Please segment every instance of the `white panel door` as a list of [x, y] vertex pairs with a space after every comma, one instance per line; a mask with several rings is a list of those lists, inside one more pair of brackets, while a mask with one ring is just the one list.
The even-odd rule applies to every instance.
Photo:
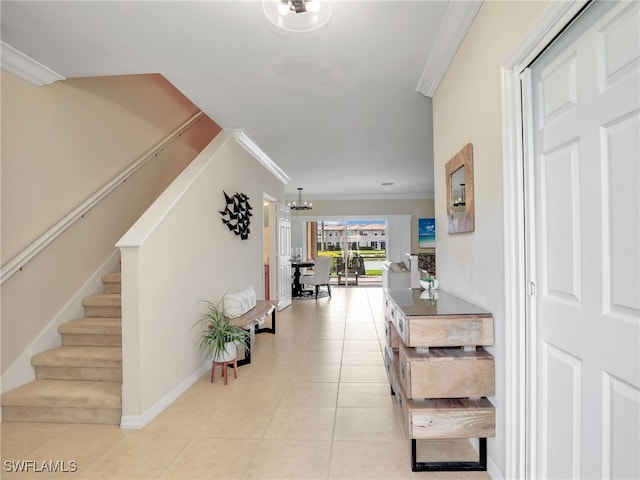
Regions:
[[289, 207], [283, 204], [277, 204], [277, 243], [278, 247], [277, 264], [277, 289], [276, 293], [277, 303], [277, 310], [281, 310], [292, 304], [292, 285], [291, 248], [291, 212]]
[[533, 342], [534, 404], [532, 414], [534, 438], [531, 462], [535, 478], [640, 478], [640, 233], [640, 166], [640, 64], [639, 3], [596, 2], [531, 66], [533, 172], [533, 224], [529, 223], [531, 244], [527, 248], [532, 286], [537, 288], [531, 304]]

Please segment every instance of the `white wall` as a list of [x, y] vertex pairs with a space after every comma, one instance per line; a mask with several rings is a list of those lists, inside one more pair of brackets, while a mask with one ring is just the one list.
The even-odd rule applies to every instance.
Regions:
[[[490, 399], [496, 408], [496, 438], [488, 441], [488, 453], [491, 473], [495, 476], [505, 476], [505, 323], [518, 320], [504, 318], [504, 259], [503, 246], [504, 210], [502, 194], [501, 88], [500, 64], [547, 7], [547, 2], [524, 2], [484, 2], [469, 31], [433, 98], [435, 178], [435, 211], [438, 230], [436, 237], [438, 276], [441, 288], [492, 312], [494, 316], [494, 345], [490, 350], [496, 361], [496, 395]], [[474, 146], [475, 232], [451, 235], [446, 233], [446, 189], [445, 164], [469, 141]]]
[[[262, 204], [263, 192], [278, 200], [283, 198], [284, 186], [241, 147], [236, 142], [232, 132], [221, 132], [182, 173], [117, 244], [122, 251], [123, 325], [123, 427], [141, 428], [166, 407], [208, 368], [197, 347], [197, 329], [192, 328], [204, 309], [203, 300], [218, 302], [226, 292], [233, 292], [253, 284], [259, 297], [263, 296], [263, 235]], [[224, 191], [230, 194], [241, 192], [249, 195], [254, 214], [249, 238], [243, 241], [223, 224], [219, 212], [225, 208]]]
[[[2, 242], [1, 261], [4, 265], [40, 235], [131, 164], [149, 149], [199, 110], [160, 75], [138, 75], [69, 79], [41, 87], [36, 87], [3, 70], [1, 74], [2, 110]], [[159, 192], [178, 174], [180, 167]], [[150, 182], [146, 188], [155, 189], [156, 185]]]

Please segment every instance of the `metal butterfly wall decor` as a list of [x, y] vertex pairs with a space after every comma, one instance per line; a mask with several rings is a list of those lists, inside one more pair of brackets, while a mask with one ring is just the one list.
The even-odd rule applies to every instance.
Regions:
[[249, 227], [252, 207], [249, 203], [249, 197], [245, 194], [236, 192], [234, 195], [230, 196], [223, 191], [226, 203], [225, 209], [219, 212], [222, 216], [222, 221], [228, 228], [232, 232], [241, 237], [242, 241], [248, 239], [250, 231]]

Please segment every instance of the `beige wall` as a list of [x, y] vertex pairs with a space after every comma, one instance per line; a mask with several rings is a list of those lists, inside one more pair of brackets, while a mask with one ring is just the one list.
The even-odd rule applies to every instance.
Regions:
[[[495, 338], [491, 350], [496, 360], [496, 395], [491, 399], [497, 410], [497, 437], [489, 442], [488, 453], [494, 466], [504, 475], [505, 467], [505, 417], [504, 362], [505, 322], [515, 320], [504, 318], [503, 204], [502, 187], [501, 90], [500, 64], [547, 7], [547, 2], [507, 2], [485, 1], [433, 98], [435, 178], [435, 207], [438, 232], [436, 240], [437, 250], [438, 277], [442, 288], [489, 310], [494, 314]], [[445, 163], [469, 142], [474, 146], [475, 232], [451, 235], [446, 233], [446, 210]]]
[[[203, 152], [192, 162], [118, 243], [122, 250], [123, 312], [123, 426], [135, 428], [145, 425], [203, 373], [203, 366], [209, 368], [197, 347], [197, 329], [192, 327], [204, 310], [203, 299], [216, 303], [228, 292], [235, 292], [253, 284], [259, 298], [263, 298], [263, 192], [279, 200], [283, 198], [284, 186], [240, 146], [236, 142], [232, 133], [226, 131], [219, 134]], [[253, 207], [249, 239], [243, 240], [234, 234], [222, 223], [219, 211], [225, 208], [223, 191], [229, 194], [240, 192], [247, 194]]]
[[[159, 75], [70, 79], [43, 87], [35, 87], [2, 70], [1, 235], [2, 261], [4, 265], [118, 174], [198, 111], [196, 107]], [[172, 143], [71, 227], [47, 248], [2, 285], [2, 376], [52, 322], [61, 322], [67, 314], [82, 316], [79, 302], [69, 310], [67, 303], [115, 252], [115, 243], [151, 203], [213, 137], [221, 129], [205, 116], [185, 134]]]
[[[359, 215], [365, 216], [378, 215], [411, 215], [412, 230], [411, 239], [413, 253], [431, 250], [418, 248], [418, 218], [433, 218], [435, 214], [433, 199], [380, 200], [312, 200], [314, 208], [310, 211], [295, 211], [291, 213], [294, 220], [296, 216], [328, 217], [333, 216], [348, 216], [357, 221]], [[437, 236], [439, 231], [440, 225], [436, 224]]]
[[42, 87], [33, 86], [2, 70], [2, 106], [2, 242], [1, 261], [3, 266], [25, 247], [162, 139], [171, 131], [199, 110], [160, 75], [143, 75], [70, 79]]

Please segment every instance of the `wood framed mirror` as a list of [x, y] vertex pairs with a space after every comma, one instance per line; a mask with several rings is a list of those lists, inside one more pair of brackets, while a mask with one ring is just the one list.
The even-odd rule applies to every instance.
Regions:
[[447, 206], [448, 228], [448, 233], [461, 233], [474, 231], [475, 224], [474, 205], [473, 168], [473, 148], [471, 142], [462, 148], [452, 159], [447, 162], [445, 167], [446, 171]]

